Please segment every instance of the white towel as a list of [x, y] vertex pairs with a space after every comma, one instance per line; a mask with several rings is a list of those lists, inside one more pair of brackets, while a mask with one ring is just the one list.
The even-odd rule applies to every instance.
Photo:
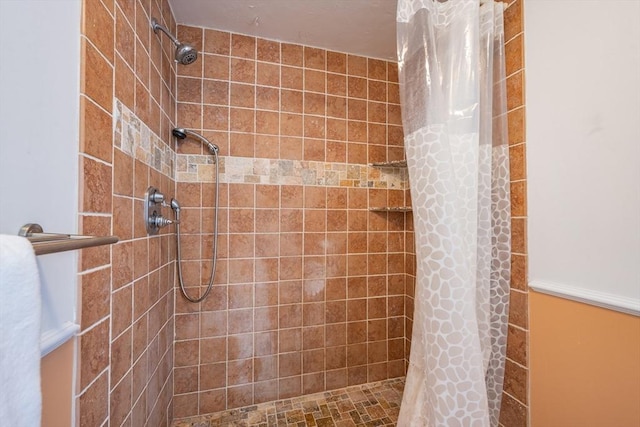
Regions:
[[0, 235], [0, 424], [10, 426], [39, 427], [41, 422], [40, 359], [40, 333], [41, 313], [40, 284], [36, 260], [33, 248], [26, 238], [14, 236]]

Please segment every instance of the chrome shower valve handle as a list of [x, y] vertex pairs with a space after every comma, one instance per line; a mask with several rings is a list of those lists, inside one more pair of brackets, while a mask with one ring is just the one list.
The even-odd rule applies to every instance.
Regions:
[[149, 194], [149, 198], [151, 202], [152, 201], [157, 204], [161, 204], [163, 206], [165, 205], [164, 200], [165, 202], [165, 196], [161, 193], [156, 190], [156, 191]]
[[159, 215], [161, 216], [156, 216], [151, 218], [150, 221], [152, 221], [154, 226], [158, 228], [162, 228], [173, 224], [178, 224], [181, 222], [178, 220], [173, 220], [163, 217], [165, 216]]
[[172, 205], [167, 204], [164, 194], [154, 187], [149, 187], [145, 193], [144, 216], [146, 230], [149, 235], [157, 235], [161, 227], [162, 228], [172, 224], [179, 224], [179, 217], [174, 220], [166, 218], [162, 215], [161, 209], [164, 205], [168, 207]]

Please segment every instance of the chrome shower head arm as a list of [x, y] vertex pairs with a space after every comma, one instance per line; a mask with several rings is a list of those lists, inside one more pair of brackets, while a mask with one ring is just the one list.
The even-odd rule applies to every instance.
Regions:
[[168, 29], [159, 23], [157, 19], [152, 17], [150, 23], [154, 31], [157, 35], [159, 30], [164, 33], [169, 37], [176, 47], [174, 56], [175, 61], [183, 65], [188, 65], [196, 61], [198, 55], [196, 49], [192, 45], [188, 44], [181, 43], [174, 35], [170, 33]]
[[160, 30], [166, 34], [176, 46], [180, 46], [180, 44], [181, 44], [177, 38], [170, 33], [168, 29], [159, 23], [156, 19], [157, 18], [152, 18], [151, 21], [151, 25], [153, 30], [157, 35], [157, 30]]

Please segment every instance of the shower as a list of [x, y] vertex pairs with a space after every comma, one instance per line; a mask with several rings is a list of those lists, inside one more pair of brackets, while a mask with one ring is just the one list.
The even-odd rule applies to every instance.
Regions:
[[175, 57], [175, 61], [179, 63], [184, 65], [188, 65], [196, 61], [197, 57], [197, 50], [192, 46], [188, 44], [180, 43], [178, 39], [169, 32], [167, 28], [157, 22], [156, 18], [151, 18], [151, 24], [152, 28], [156, 34], [159, 29], [166, 34], [176, 46]]
[[206, 145], [209, 150], [211, 154], [217, 154], [219, 149], [217, 145], [211, 143], [205, 138], [201, 135], [193, 131], [183, 128], [174, 128], [172, 131], [173, 136], [181, 140], [185, 139], [188, 136], [192, 136], [200, 140], [204, 144]]
[[173, 135], [179, 142], [185, 139], [189, 136], [196, 138], [205, 145], [214, 157], [215, 169], [215, 195], [214, 218], [214, 233], [212, 247], [212, 267], [208, 284], [206, 291], [201, 297], [197, 298], [192, 297], [187, 294], [184, 283], [181, 265], [180, 220], [180, 212], [181, 208], [177, 199], [172, 199], [170, 205], [174, 213], [176, 221], [177, 261], [177, 265], [178, 277], [181, 290], [185, 298], [189, 301], [195, 303], [203, 301], [209, 294], [213, 286], [215, 275], [217, 260], [218, 222], [219, 200], [219, 161], [218, 154], [219, 150], [218, 146], [210, 142], [203, 136], [196, 132], [183, 128], [175, 128], [171, 131]]

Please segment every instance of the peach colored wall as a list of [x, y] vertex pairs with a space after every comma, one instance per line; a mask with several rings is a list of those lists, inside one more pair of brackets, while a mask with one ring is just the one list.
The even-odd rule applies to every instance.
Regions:
[[68, 427], [72, 425], [73, 376], [74, 363], [75, 339], [72, 339], [44, 357], [41, 362], [42, 419], [41, 424], [44, 427]]
[[531, 419], [533, 427], [602, 426], [634, 427], [640, 425], [640, 317], [630, 315], [535, 292], [530, 292]]

